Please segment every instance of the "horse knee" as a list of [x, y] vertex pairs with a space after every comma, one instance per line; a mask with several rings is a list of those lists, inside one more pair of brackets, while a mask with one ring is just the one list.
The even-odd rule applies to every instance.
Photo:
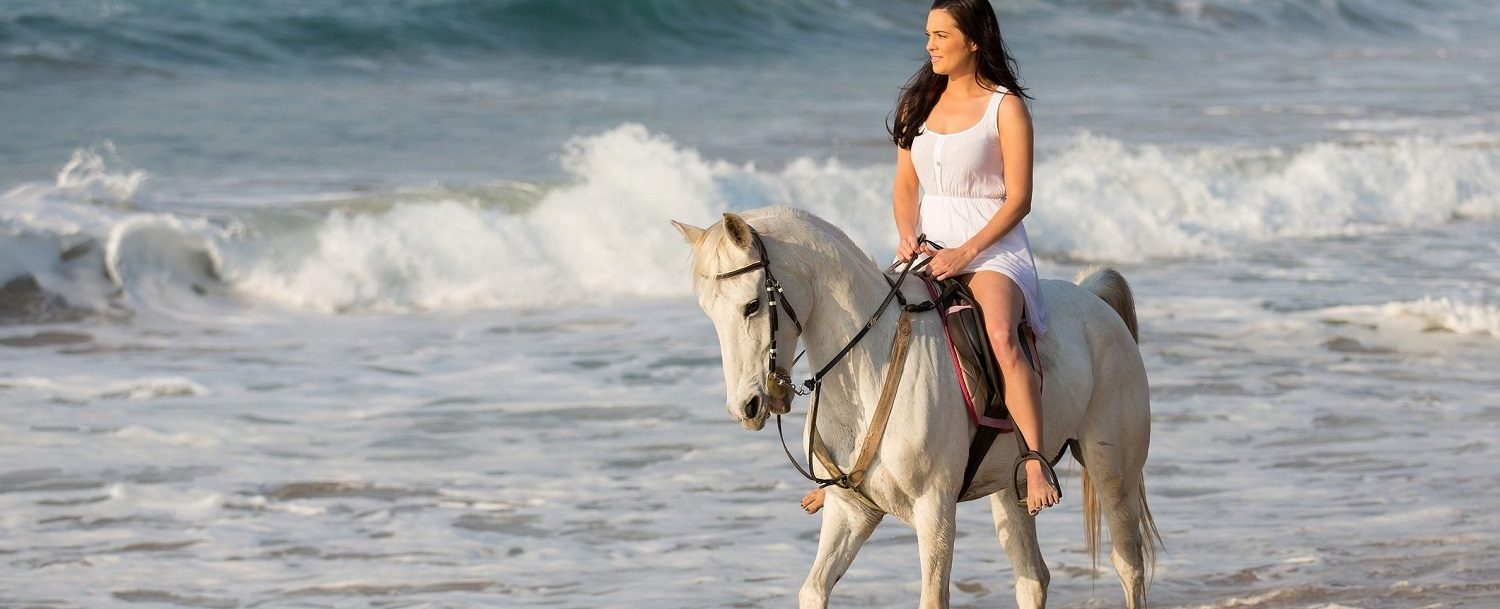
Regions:
[[812, 583], [808, 582], [803, 585], [799, 592], [798, 599], [798, 605], [799, 609], [820, 609], [828, 607], [829, 596], [827, 591]]

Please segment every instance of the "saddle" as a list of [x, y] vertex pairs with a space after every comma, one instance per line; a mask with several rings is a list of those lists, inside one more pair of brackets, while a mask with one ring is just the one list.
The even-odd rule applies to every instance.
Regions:
[[[968, 287], [954, 278], [938, 280], [923, 272], [921, 277], [939, 313], [969, 417], [977, 429], [972, 441], [959, 498], [966, 494], [986, 454], [999, 434], [1015, 432], [1015, 428], [1004, 400], [1004, 384], [979, 307]], [[1042, 373], [1037, 356], [1035, 336], [1023, 310], [1020, 324], [1021, 348], [1029, 363], [1041, 379]], [[1061, 490], [1047, 460], [1027, 446], [1018, 433], [1016, 439], [1022, 454], [1013, 471], [1014, 478], [1026, 460], [1041, 459], [1054, 487]], [[1015, 482], [1017, 497], [1021, 496], [1018, 478]]]

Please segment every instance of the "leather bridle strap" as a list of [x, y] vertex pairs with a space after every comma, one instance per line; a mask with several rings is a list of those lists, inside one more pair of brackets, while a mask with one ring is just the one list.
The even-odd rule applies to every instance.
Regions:
[[884, 382], [875, 412], [851, 470], [845, 475], [831, 457], [820, 435], [814, 435], [812, 440], [817, 458], [836, 479], [847, 480], [846, 488], [857, 489], [863, 482], [867, 471], [882, 440], [892, 411], [909, 348], [911, 331], [910, 324], [910, 312], [903, 311], [899, 317], [896, 333], [893, 339]]
[[[803, 384], [804, 390], [799, 390], [789, 375], [789, 369], [777, 366], [777, 337], [779, 326], [779, 309], [783, 307], [801, 336], [803, 328], [771, 269], [766, 248], [758, 232], [747, 226], [757, 250], [758, 260], [739, 268], [715, 275], [719, 281], [759, 269], [764, 273], [763, 283], [767, 298], [770, 328], [768, 380], [800, 395], [812, 394], [809, 409], [809, 443], [806, 469], [791, 453], [786, 443], [781, 416], [777, 415], [778, 432], [786, 455], [801, 475], [822, 487], [834, 485], [853, 490], [862, 482], [885, 431], [904, 366], [910, 338], [910, 313], [933, 309], [933, 302], [908, 305], [899, 288], [907, 274], [926, 265], [930, 258], [917, 263], [915, 256], [906, 263], [896, 280], [886, 277], [891, 289], [876, 310], [862, 327], [833, 358]], [[836, 465], [817, 431], [817, 415], [823, 377], [831, 371], [875, 325], [892, 302], [901, 301], [902, 311], [893, 341], [884, 383], [875, 414], [852, 470], [847, 475]], [[814, 456], [832, 474], [832, 478], [820, 478], [811, 472]], [[794, 367], [805, 350], [791, 362]], [[930, 243], [923, 235], [918, 238], [919, 242]]]
[[[818, 412], [823, 376], [867, 334], [892, 300], [892, 294], [899, 294], [899, 287], [907, 274], [914, 266], [914, 258], [907, 263], [900, 276], [891, 283], [892, 291], [865, 325], [828, 364], [805, 383], [813, 391], [809, 407], [809, 427], [808, 466], [806, 470], [792, 455], [786, 444], [780, 416], [777, 417], [777, 425], [785, 453], [796, 468], [804, 477], [822, 487], [835, 485], [856, 491], [883, 436], [908, 351], [910, 332], [910, 314], [934, 309], [931, 301], [913, 305], [904, 303], [892, 345], [882, 392], [860, 453], [852, 471], [846, 474], [836, 465], [817, 431]], [[832, 477], [820, 478], [811, 472], [815, 455]], [[930, 258], [915, 266], [924, 266]]]
[[779, 309], [784, 308], [788, 317], [797, 329], [799, 337], [803, 331], [802, 325], [790, 303], [786, 298], [783, 289], [772, 273], [766, 248], [758, 232], [748, 226], [759, 257], [757, 261], [736, 269], [716, 275], [716, 281], [734, 277], [758, 269], [763, 270], [764, 277], [763, 282], [768, 308], [770, 332], [767, 374], [768, 380], [775, 384], [784, 386], [794, 392], [798, 392], [790, 376], [790, 371], [805, 353], [805, 350], [797, 355], [790, 366], [783, 368], [777, 365], [778, 354], [777, 339], [779, 332]]

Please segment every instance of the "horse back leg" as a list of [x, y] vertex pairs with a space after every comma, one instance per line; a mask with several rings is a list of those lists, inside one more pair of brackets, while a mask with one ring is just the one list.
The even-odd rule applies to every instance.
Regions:
[[1083, 481], [1085, 488], [1085, 518], [1091, 553], [1097, 542], [1097, 521], [1102, 518], [1110, 531], [1110, 557], [1120, 579], [1128, 609], [1141, 609], [1146, 606], [1145, 557], [1149, 551], [1146, 522], [1141, 469], [1123, 462], [1119, 448], [1109, 441], [1096, 438], [1081, 439], [1085, 460]]
[[799, 609], [823, 609], [827, 607], [831, 590], [851, 565], [860, 548], [865, 543], [884, 515], [860, 505], [856, 505], [834, 492], [829, 492], [823, 513], [818, 547], [812, 567], [799, 593]]
[[995, 528], [1000, 542], [1010, 559], [1015, 576], [1015, 592], [1018, 609], [1040, 609], [1045, 606], [1050, 573], [1045, 563], [1038, 543], [1034, 517], [1018, 504], [1014, 489], [1003, 489], [990, 497]]

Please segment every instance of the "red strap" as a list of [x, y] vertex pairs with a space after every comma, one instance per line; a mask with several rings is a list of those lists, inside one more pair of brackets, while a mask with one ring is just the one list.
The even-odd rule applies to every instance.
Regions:
[[[961, 369], [961, 364], [945, 317], [950, 313], [967, 307], [967, 305], [960, 305], [942, 311], [939, 316], [955, 372], [971, 422], [975, 425], [996, 428], [1003, 433], [1013, 431], [1014, 427], [1012, 422], [1008, 419], [997, 419], [982, 415], [977, 410], [973, 402], [973, 398]], [[930, 277], [922, 276], [923, 283], [935, 303], [939, 295], [933, 286], [933, 281]]]

